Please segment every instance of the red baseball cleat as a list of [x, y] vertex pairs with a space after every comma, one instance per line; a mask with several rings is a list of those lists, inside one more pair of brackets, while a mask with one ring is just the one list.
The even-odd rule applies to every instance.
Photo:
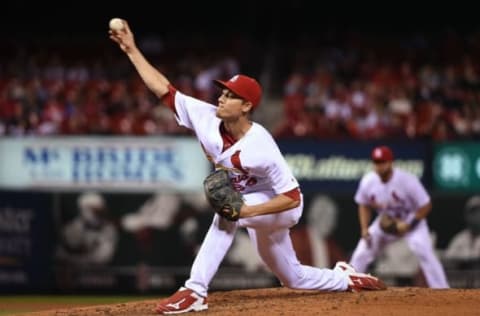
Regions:
[[345, 262], [338, 262], [335, 267], [335, 269], [339, 269], [343, 271], [348, 276], [349, 282], [348, 286], [348, 290], [352, 292], [359, 292], [365, 290], [385, 290], [387, 287], [384, 282], [380, 279], [369, 274], [362, 273], [356, 272], [352, 266]]
[[156, 312], [160, 314], [177, 314], [184, 313], [192, 311], [202, 311], [208, 309], [207, 298], [201, 296], [189, 289], [182, 286], [177, 292], [168, 298], [161, 301], [156, 308]]

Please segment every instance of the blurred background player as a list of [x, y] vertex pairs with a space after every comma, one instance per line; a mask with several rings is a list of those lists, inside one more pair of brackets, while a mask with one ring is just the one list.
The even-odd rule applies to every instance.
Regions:
[[[432, 208], [430, 197], [418, 178], [414, 175], [405, 171], [393, 167], [394, 154], [388, 146], [380, 146], [372, 149], [371, 156], [375, 170], [365, 174], [362, 178], [354, 198], [358, 206], [358, 213], [361, 231], [361, 237], [351, 257], [350, 264], [359, 271], [365, 272], [386, 245], [400, 238], [404, 238], [409, 247], [417, 257], [429, 288], [449, 288], [444, 270], [434, 251], [426, 218]], [[373, 209], [379, 214], [388, 214], [396, 220], [398, 234], [391, 234], [384, 232], [380, 226], [380, 216], [376, 217], [370, 225]]]

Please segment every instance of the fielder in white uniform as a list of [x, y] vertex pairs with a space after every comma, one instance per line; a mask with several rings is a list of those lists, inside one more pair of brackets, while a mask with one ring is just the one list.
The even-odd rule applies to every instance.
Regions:
[[165, 77], [150, 64], [136, 46], [129, 25], [124, 21], [125, 28], [119, 31], [110, 30], [110, 38], [119, 44], [120, 48], [125, 52], [150, 90], [158, 96], [174, 113], [178, 123], [194, 131], [207, 157], [216, 167], [229, 170], [231, 180], [237, 190], [243, 194], [245, 203], [240, 212], [240, 219], [236, 222], [231, 222], [216, 214], [205, 238], [194, 261], [189, 279], [174, 295], [161, 301], [157, 307], [157, 312], [164, 314], [174, 314], [192, 311], [200, 311], [208, 308], [207, 301], [208, 287], [233, 242], [236, 230], [240, 227], [246, 228], [254, 246], [265, 263], [286, 287], [297, 289], [340, 291], [369, 289], [373, 290], [386, 288], [382, 281], [370, 275], [356, 273], [348, 264], [341, 262], [333, 270], [316, 268], [300, 264], [292, 246], [288, 229], [297, 223], [302, 215], [303, 205], [302, 195], [297, 181], [292, 174], [277, 145], [267, 130], [249, 119], [251, 111], [260, 104], [262, 89], [256, 80], [244, 75], [237, 75], [227, 81], [213, 81], [223, 90], [218, 99], [218, 106], [187, 96], [176, 90]]
[[[386, 244], [403, 237], [409, 247], [417, 257], [429, 287], [434, 288], [449, 288], [444, 270], [434, 251], [426, 218], [432, 207], [429, 195], [420, 181], [415, 175], [393, 167], [394, 154], [388, 146], [380, 146], [373, 149], [371, 156], [375, 170], [363, 175], [354, 199], [357, 204], [361, 231], [361, 238], [351, 257], [350, 263], [357, 271], [365, 272]], [[376, 210], [378, 214], [386, 213], [397, 219], [397, 228], [400, 234], [399, 236], [386, 233], [379, 227], [380, 216], [376, 217], [370, 225], [372, 210]]]

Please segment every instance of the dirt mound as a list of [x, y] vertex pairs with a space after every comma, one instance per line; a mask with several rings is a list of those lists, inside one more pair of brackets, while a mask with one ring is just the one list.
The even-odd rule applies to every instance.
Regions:
[[[354, 293], [342, 292], [336, 293], [332, 292], [302, 291], [283, 288], [257, 289], [219, 292], [212, 292], [209, 297], [209, 311], [198, 313], [189, 313], [188, 315], [292, 315], [360, 315], [380, 316], [393, 315], [420, 315], [424, 316], [433, 315], [478, 315], [480, 308], [480, 289], [451, 289], [435, 290], [426, 288], [404, 287], [393, 287], [383, 291], [377, 291]], [[147, 301], [87, 307], [78, 307], [23, 314], [30, 316], [79, 316], [156, 315], [154, 311], [156, 300], [145, 300]]]

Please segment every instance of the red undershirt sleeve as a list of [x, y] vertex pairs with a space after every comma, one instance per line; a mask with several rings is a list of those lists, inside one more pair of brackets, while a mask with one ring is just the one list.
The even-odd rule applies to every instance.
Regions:
[[175, 103], [175, 94], [177, 90], [175, 87], [170, 84], [168, 86], [168, 93], [166, 93], [163, 97], [162, 95], [161, 102], [164, 104], [169, 108], [176, 114]]
[[301, 193], [299, 188], [298, 187], [294, 189], [287, 192], [281, 193], [286, 196], [287, 196], [296, 201], [300, 201], [301, 199]]

